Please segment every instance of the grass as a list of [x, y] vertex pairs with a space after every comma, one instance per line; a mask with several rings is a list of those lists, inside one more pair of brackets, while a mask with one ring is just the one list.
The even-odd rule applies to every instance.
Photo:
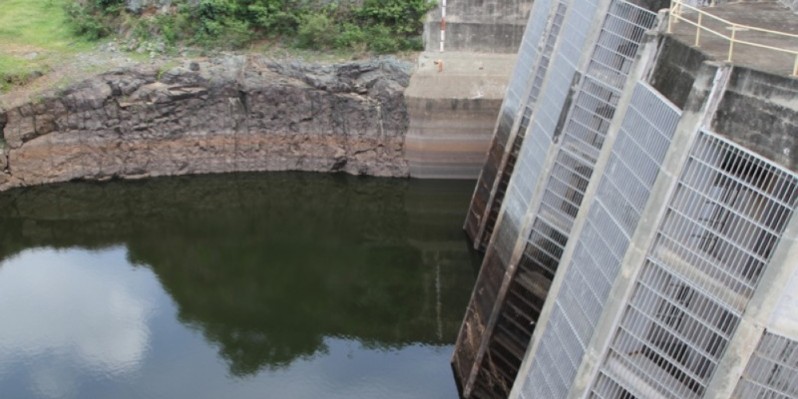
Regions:
[[[267, 57], [279, 60], [284, 59], [300, 60], [305, 62], [320, 63], [324, 64], [345, 62], [353, 60], [368, 59], [375, 56], [364, 48], [360, 49], [347, 48], [323, 50], [305, 49], [298, 48], [275, 41], [262, 40], [253, 43], [245, 50], [251, 53], [263, 55]], [[391, 54], [396, 58], [408, 61], [412, 61], [416, 59], [418, 55], [418, 51], [401, 51]]]
[[46, 72], [51, 66], [68, 58], [79, 52], [91, 49], [95, 45], [77, 36], [72, 32], [63, 7], [67, 0], [0, 0], [0, 62], [0, 92], [13, 84], [23, 83], [36, 72]]
[[309, 62], [330, 63], [341, 62], [353, 59], [364, 58], [368, 55], [365, 51], [358, 52], [350, 49], [335, 49], [323, 51], [308, 49], [302, 49], [284, 45], [278, 42], [270, 42], [265, 40], [258, 42], [252, 43], [247, 50], [252, 53], [261, 54], [274, 59], [297, 59]]
[[0, 76], [3, 76], [7, 75], [11, 76], [20, 75], [29, 72], [30, 68], [29, 66], [29, 62], [26, 61], [17, 57], [5, 54], [0, 54]]

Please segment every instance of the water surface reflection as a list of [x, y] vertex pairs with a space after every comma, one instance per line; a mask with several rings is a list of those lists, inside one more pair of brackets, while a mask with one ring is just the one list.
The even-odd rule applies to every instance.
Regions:
[[76, 392], [79, 375], [89, 375], [95, 378], [114, 378], [123, 377], [138, 370], [149, 346], [150, 337], [149, 320], [155, 306], [151, 297], [161, 289], [150, 271], [124, 267], [124, 251], [116, 248], [99, 253], [88, 253], [81, 251], [30, 250], [6, 262], [0, 270], [0, 320], [4, 320], [0, 333], [0, 375], [6, 374], [6, 378], [16, 377], [32, 391], [43, 397], [67, 397]]
[[433, 397], [456, 397], [447, 360], [474, 279], [474, 260], [459, 229], [470, 194], [471, 182], [425, 182], [286, 173], [265, 175], [227, 175], [102, 184], [79, 183], [14, 191], [0, 196], [0, 321], [0, 391], [15, 397]]

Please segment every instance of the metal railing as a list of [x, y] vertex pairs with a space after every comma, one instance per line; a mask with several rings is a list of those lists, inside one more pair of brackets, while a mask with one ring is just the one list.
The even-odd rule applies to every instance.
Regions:
[[[740, 39], [737, 36], [738, 32], [757, 32], [792, 40], [798, 40], [798, 35], [734, 23], [691, 5], [682, 0], [672, 0], [668, 20], [668, 33], [673, 33], [673, 26], [682, 21], [696, 27], [694, 46], [700, 47], [701, 33], [705, 32], [719, 37], [728, 41], [729, 45], [726, 62], [731, 62], [733, 57], [735, 45], [747, 45], [773, 51], [792, 55], [794, 59], [792, 70], [792, 76], [798, 76], [798, 50], [789, 49]], [[709, 27], [708, 24], [713, 22], [720, 23], [730, 34], [723, 33]], [[695, 20], [683, 16], [685, 10], [694, 14]]]

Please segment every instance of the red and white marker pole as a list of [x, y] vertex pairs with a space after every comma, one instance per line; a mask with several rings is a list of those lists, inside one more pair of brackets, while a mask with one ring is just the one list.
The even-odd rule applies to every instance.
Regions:
[[440, 34], [440, 52], [444, 52], [445, 32], [446, 22], [445, 17], [446, 19], [446, 0], [441, 0], [441, 11]]

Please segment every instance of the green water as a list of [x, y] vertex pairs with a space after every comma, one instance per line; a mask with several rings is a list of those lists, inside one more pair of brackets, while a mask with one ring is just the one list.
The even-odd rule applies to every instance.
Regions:
[[461, 228], [474, 182], [394, 180], [318, 174], [281, 173], [202, 176], [130, 182], [74, 183], [0, 193], [0, 398], [453, 398], [457, 396], [449, 365], [452, 347], [474, 280], [478, 259], [469, 250]]

